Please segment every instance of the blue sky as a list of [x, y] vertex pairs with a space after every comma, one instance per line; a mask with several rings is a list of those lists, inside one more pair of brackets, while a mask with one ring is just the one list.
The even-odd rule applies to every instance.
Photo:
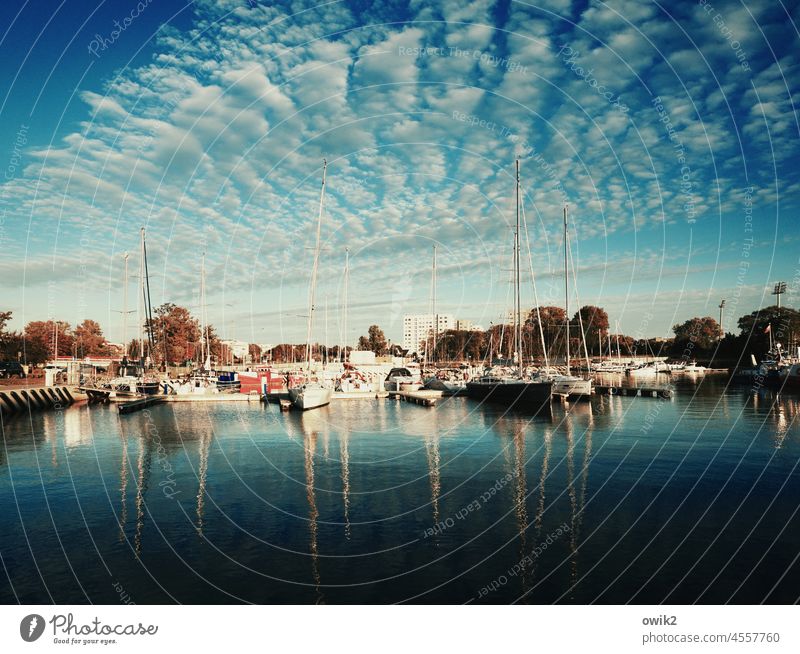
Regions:
[[349, 342], [375, 321], [398, 341], [404, 312], [425, 312], [429, 306], [431, 247], [439, 244], [439, 310], [488, 326], [509, 308], [514, 157], [519, 155], [531, 254], [524, 252], [524, 302], [533, 305], [532, 266], [541, 303], [563, 304], [562, 203], [569, 201], [573, 265], [578, 277], [569, 303], [603, 305], [625, 333], [666, 336], [672, 325], [695, 315], [717, 315], [720, 298], [728, 302], [725, 328], [735, 330], [735, 317], [771, 302], [769, 291], [775, 280], [789, 281], [788, 304], [800, 305], [798, 145], [800, 132], [797, 110], [800, 54], [798, 2], [564, 2], [266, 2], [252, 0], [82, 2], [30, 2], [0, 9], [2, 185], [0, 189], [2, 308], [14, 310], [16, 328], [33, 319], [99, 320], [112, 340], [120, 338], [123, 252], [130, 251], [132, 273], [138, 266], [138, 227], [147, 227], [153, 303], [171, 301], [197, 309], [201, 252], [207, 253], [208, 316], [223, 335], [256, 342], [302, 341], [322, 160], [329, 160], [316, 335], [339, 341], [345, 247], [351, 251]]

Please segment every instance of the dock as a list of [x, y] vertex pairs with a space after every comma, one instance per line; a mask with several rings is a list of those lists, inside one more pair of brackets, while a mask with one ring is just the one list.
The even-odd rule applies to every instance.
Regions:
[[110, 402], [111, 390], [95, 388], [93, 387], [80, 387], [79, 390], [87, 395], [90, 404], [100, 403], [104, 404]]
[[388, 396], [398, 399], [423, 406], [430, 407], [435, 406], [438, 400], [443, 397], [443, 392], [435, 390], [418, 390], [416, 391], [390, 391]]
[[170, 394], [158, 396], [167, 402], [247, 402], [252, 401], [257, 402], [261, 402], [261, 396], [256, 390], [249, 393], [223, 393], [195, 394], [191, 393], [183, 394]]
[[641, 397], [668, 398], [672, 397], [673, 391], [672, 387], [656, 386], [638, 386], [640, 387], [631, 386], [600, 384], [594, 384], [594, 394], [603, 395], [639, 396]]
[[357, 390], [351, 391], [334, 391], [332, 395], [332, 399], [337, 400], [366, 399], [375, 399], [386, 398], [390, 395], [388, 391], [381, 391], [367, 390], [365, 391]]
[[167, 396], [159, 395], [150, 395], [142, 398], [123, 403], [117, 404], [119, 414], [127, 414], [139, 411], [164, 402]]

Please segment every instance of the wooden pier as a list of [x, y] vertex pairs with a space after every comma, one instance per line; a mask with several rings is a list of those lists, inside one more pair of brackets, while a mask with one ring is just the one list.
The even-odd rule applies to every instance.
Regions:
[[604, 395], [638, 396], [641, 397], [668, 398], [672, 397], [673, 389], [669, 387], [641, 386], [642, 387], [596, 384], [593, 386], [595, 394]]
[[416, 391], [390, 391], [389, 396], [397, 399], [427, 407], [433, 407], [439, 399], [443, 397], [443, 392], [434, 390], [420, 390]]
[[24, 412], [43, 410], [56, 410], [65, 408], [81, 398], [76, 390], [63, 386], [37, 387], [29, 387], [23, 386], [0, 389], [0, 414], [5, 417]]

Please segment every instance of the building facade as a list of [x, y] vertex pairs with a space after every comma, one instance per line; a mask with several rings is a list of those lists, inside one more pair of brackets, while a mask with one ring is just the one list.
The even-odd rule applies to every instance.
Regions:
[[403, 348], [411, 353], [420, 351], [420, 343], [426, 339], [434, 331], [435, 319], [438, 318], [438, 332], [440, 333], [446, 330], [455, 328], [456, 322], [453, 316], [449, 314], [437, 314], [436, 318], [433, 314], [408, 314], [404, 316], [403, 327]]

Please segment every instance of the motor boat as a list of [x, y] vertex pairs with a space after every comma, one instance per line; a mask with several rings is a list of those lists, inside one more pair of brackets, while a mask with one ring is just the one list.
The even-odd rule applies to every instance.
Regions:
[[556, 375], [551, 378], [552, 384], [552, 396], [566, 396], [576, 398], [589, 398], [592, 394], [592, 380], [570, 375]]
[[707, 369], [705, 366], [697, 365], [696, 362], [689, 362], [683, 368], [682, 372], [691, 373], [705, 373]]
[[332, 396], [333, 390], [319, 382], [306, 382], [304, 384], [290, 388], [288, 391], [290, 399], [295, 406], [301, 410], [309, 410], [325, 406], [329, 404]]
[[414, 391], [419, 390], [422, 386], [422, 382], [420, 378], [416, 376], [407, 367], [400, 367], [398, 368], [392, 368], [388, 374], [384, 382], [384, 386], [385, 390], [394, 392], [405, 391]]

